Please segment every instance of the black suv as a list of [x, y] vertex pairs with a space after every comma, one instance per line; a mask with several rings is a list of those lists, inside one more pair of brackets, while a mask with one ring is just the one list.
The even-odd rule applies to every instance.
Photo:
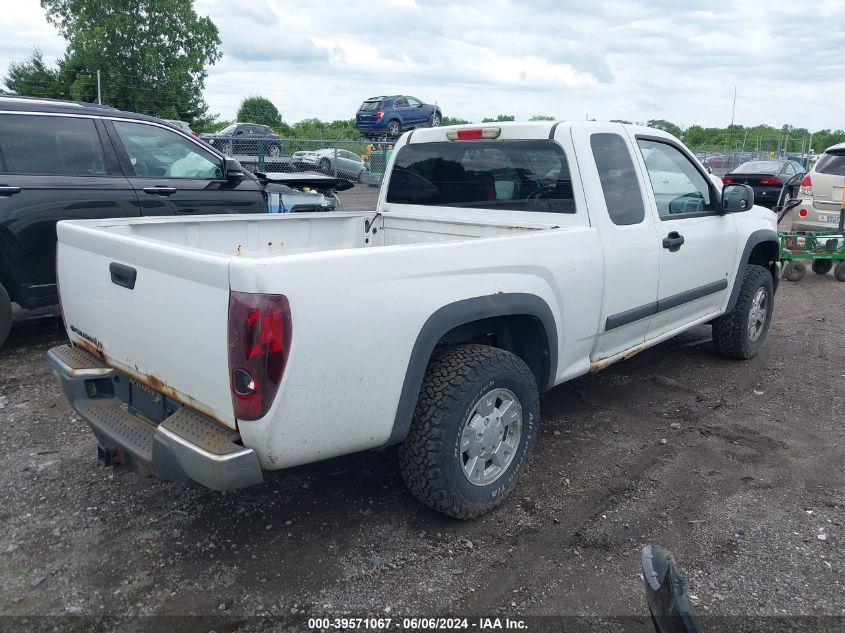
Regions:
[[155, 118], [90, 104], [0, 96], [0, 346], [6, 341], [13, 318], [58, 304], [55, 276], [56, 221], [66, 219], [92, 219], [139, 216], [223, 213], [265, 213], [268, 207], [264, 184], [213, 148]]

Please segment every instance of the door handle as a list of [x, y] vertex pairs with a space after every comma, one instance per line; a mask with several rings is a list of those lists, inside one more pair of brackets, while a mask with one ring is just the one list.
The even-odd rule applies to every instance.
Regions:
[[0, 196], [9, 196], [17, 194], [21, 192], [21, 187], [17, 186], [10, 186], [0, 185]]
[[684, 237], [675, 231], [671, 231], [666, 238], [664, 238], [662, 242], [662, 246], [672, 252], [678, 251], [685, 241]]
[[145, 193], [155, 195], [161, 195], [165, 196], [173, 194], [177, 192], [177, 188], [173, 187], [161, 186], [156, 186], [152, 187], [144, 187], [143, 190]]

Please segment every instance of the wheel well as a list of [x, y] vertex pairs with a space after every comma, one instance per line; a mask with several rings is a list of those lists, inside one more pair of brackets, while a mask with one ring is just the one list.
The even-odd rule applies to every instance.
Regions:
[[4, 269], [0, 267], [0, 284], [2, 284], [9, 296], [12, 302], [21, 303], [21, 296], [19, 287], [12, 276]]
[[540, 391], [544, 391], [550, 380], [550, 350], [548, 337], [541, 321], [533, 315], [504, 315], [476, 320], [456, 326], [441, 337], [433, 354], [447, 346], [471, 343], [481, 343], [509, 351], [522, 359], [528, 366], [534, 376]]
[[754, 246], [749, 256], [748, 265], [757, 265], [769, 270], [773, 277], [773, 281], [776, 285], [778, 281], [776, 272], [771, 264], [779, 260], [779, 246], [777, 242], [769, 241], [762, 241]]

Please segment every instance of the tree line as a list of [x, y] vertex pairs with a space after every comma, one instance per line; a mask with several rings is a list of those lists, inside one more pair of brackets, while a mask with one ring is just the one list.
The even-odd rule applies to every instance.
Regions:
[[[210, 114], [203, 96], [208, 67], [221, 58], [219, 31], [211, 20], [196, 14], [193, 0], [40, 0], [47, 19], [67, 41], [66, 51], [54, 66], [46, 64], [40, 51], [35, 49], [26, 60], [11, 62], [0, 91], [13, 94], [90, 102], [96, 102], [99, 94], [104, 104], [157, 117], [186, 121], [198, 132], [215, 132], [230, 124]], [[779, 128], [770, 125], [713, 127], [694, 125], [685, 128], [664, 119], [652, 119], [643, 124], [667, 131], [682, 139], [690, 148], [712, 151], [799, 150], [813, 148], [817, 153], [834, 144], [845, 141], [845, 131], [827, 129], [812, 131], [786, 124]], [[235, 120], [269, 125], [284, 137], [349, 140], [360, 138], [353, 118], [328, 121], [311, 118], [288, 124], [271, 101], [261, 96], [244, 98]], [[515, 115], [500, 114], [483, 118], [481, 123], [515, 121]], [[443, 125], [471, 123], [464, 119], [444, 115]], [[553, 116], [539, 114], [527, 118], [532, 121], [555, 120]]]

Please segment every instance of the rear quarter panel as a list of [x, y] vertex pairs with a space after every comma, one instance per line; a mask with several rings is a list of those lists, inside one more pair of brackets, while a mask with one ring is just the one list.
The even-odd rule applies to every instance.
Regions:
[[577, 357], [587, 357], [597, 328], [602, 269], [592, 258], [600, 252], [597, 231], [586, 227], [567, 227], [515, 236], [433, 244], [393, 246], [311, 254], [258, 261], [233, 260], [230, 271], [232, 290], [285, 294], [291, 303], [293, 336], [289, 359], [277, 398], [264, 419], [238, 424], [245, 445], [255, 449], [264, 468], [281, 468], [384, 445], [391, 435], [402, 386], [415, 341], [427, 319], [442, 306], [468, 298], [510, 292], [535, 294], [548, 304], [556, 319], [560, 349], [558, 375]]

